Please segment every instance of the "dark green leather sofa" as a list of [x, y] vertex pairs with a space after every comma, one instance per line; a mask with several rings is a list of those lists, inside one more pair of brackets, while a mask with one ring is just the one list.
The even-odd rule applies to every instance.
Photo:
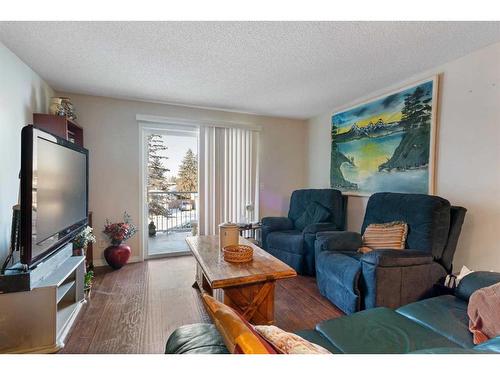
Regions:
[[[446, 295], [431, 298], [406, 305], [395, 310], [382, 307], [364, 311], [319, 323], [314, 330], [307, 330], [296, 332], [301, 336], [324, 347], [333, 353], [357, 354], [361, 353], [388, 354], [420, 353], [447, 354], [458, 353], [462, 354], [473, 353], [500, 353], [500, 336], [479, 345], [474, 345], [468, 327], [467, 305], [470, 295], [477, 289], [500, 282], [500, 273], [488, 272], [475, 272], [465, 277], [460, 284], [454, 296]], [[195, 324], [178, 328], [168, 339], [166, 347], [166, 354], [203, 353], [228, 353], [220, 336], [212, 324]]]

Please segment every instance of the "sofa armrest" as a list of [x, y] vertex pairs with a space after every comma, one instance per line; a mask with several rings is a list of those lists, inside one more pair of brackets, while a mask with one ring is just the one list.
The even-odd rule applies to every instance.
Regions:
[[433, 296], [434, 284], [446, 276], [446, 269], [434, 261], [432, 255], [426, 252], [415, 250], [377, 249], [363, 255], [360, 259], [364, 285], [364, 292], [363, 301], [366, 309], [377, 307], [397, 308], [415, 301]]
[[294, 228], [294, 224], [293, 224], [292, 220], [287, 217], [264, 217], [261, 221], [262, 227], [268, 232], [287, 230], [290, 230]]
[[267, 239], [269, 234], [273, 232], [288, 230], [292, 230], [294, 227], [292, 220], [287, 217], [265, 217], [261, 219], [261, 234], [262, 248], [268, 251], [268, 243]]
[[476, 350], [488, 352], [493, 352], [500, 353], [500, 336], [496, 336], [496, 337], [490, 339], [480, 344], [475, 346], [474, 349]]
[[215, 326], [216, 325], [204, 323], [194, 323], [196, 324], [185, 325], [175, 329], [168, 339], [166, 345], [165, 354], [228, 354], [229, 352], [222, 337]]
[[433, 257], [429, 253], [420, 251], [412, 250], [381, 249], [380, 249], [377, 249], [365, 254], [361, 257], [361, 261], [368, 264], [384, 267], [400, 267], [420, 265], [429, 264], [433, 262]]
[[332, 251], [355, 251], [362, 246], [362, 239], [361, 234], [356, 232], [340, 231], [328, 231], [324, 232], [320, 232], [316, 234], [316, 247], [317, 251], [323, 251], [327, 250]]
[[477, 290], [500, 282], [500, 273], [496, 272], [478, 271], [469, 274], [462, 279], [459, 284], [454, 294], [459, 298], [463, 300], [468, 301], [471, 295]]
[[319, 232], [330, 231], [334, 231], [338, 230], [337, 225], [334, 223], [314, 223], [316, 224], [311, 224], [305, 227], [303, 231], [304, 234], [308, 233], [309, 234], [315, 234]]

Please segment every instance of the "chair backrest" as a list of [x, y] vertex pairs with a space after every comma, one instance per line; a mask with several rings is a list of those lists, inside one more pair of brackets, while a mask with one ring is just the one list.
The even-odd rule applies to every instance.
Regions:
[[288, 217], [294, 222], [300, 217], [311, 202], [317, 202], [330, 211], [330, 216], [327, 221], [335, 224], [339, 230], [343, 230], [345, 226], [346, 199], [339, 190], [331, 189], [301, 189], [293, 192], [291, 197]]
[[451, 214], [451, 205], [447, 200], [440, 197], [421, 194], [383, 193], [376, 193], [371, 196], [368, 202], [361, 233], [363, 233], [368, 225], [374, 223], [385, 223], [395, 221], [402, 221], [408, 224], [407, 248], [411, 250], [416, 250], [425, 251], [431, 253], [436, 260], [440, 260], [447, 245], [450, 232]]
[[500, 282], [500, 273], [496, 272], [477, 271], [469, 274], [464, 277], [460, 282], [455, 292], [456, 297], [468, 302], [471, 295], [477, 290], [482, 288], [487, 287]]
[[446, 269], [448, 272], [452, 272], [453, 267], [452, 263], [455, 251], [457, 246], [458, 240], [465, 217], [466, 211], [467, 211], [464, 207], [456, 206], [452, 206], [450, 213], [450, 228], [447, 243], [442, 255], [440, 262]]

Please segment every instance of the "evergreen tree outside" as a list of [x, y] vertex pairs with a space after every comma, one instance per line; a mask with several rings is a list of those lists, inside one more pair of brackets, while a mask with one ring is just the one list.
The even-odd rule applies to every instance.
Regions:
[[[161, 154], [168, 149], [167, 148], [161, 135], [157, 134], [152, 134], [148, 136], [148, 188], [148, 192], [157, 191], [167, 191], [166, 174], [170, 170], [164, 166], [164, 161], [168, 159], [168, 157]], [[150, 216], [159, 215], [168, 216], [168, 204], [170, 200], [167, 194], [158, 194], [152, 193], [148, 195], [149, 199], [148, 204]]]
[[190, 149], [188, 149], [179, 167], [177, 182], [177, 190], [183, 192], [196, 192], [198, 185], [198, 166], [197, 155]]

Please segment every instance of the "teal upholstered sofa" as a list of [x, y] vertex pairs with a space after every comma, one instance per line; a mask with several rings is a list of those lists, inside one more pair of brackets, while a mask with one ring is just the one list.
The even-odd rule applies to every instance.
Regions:
[[[319, 323], [314, 330], [305, 330], [296, 333], [299, 335], [326, 348], [333, 353], [344, 354], [364, 353], [394, 354], [415, 353], [500, 353], [500, 336], [479, 345], [474, 345], [468, 326], [467, 306], [470, 295], [477, 289], [500, 282], [500, 273], [488, 272], [474, 272], [463, 279], [454, 295], [444, 295], [423, 300], [403, 306], [395, 310], [382, 307], [364, 311]], [[210, 324], [195, 324], [178, 328], [169, 338], [166, 345], [166, 354], [199, 353], [227, 353], [224, 343], [214, 326]]]

